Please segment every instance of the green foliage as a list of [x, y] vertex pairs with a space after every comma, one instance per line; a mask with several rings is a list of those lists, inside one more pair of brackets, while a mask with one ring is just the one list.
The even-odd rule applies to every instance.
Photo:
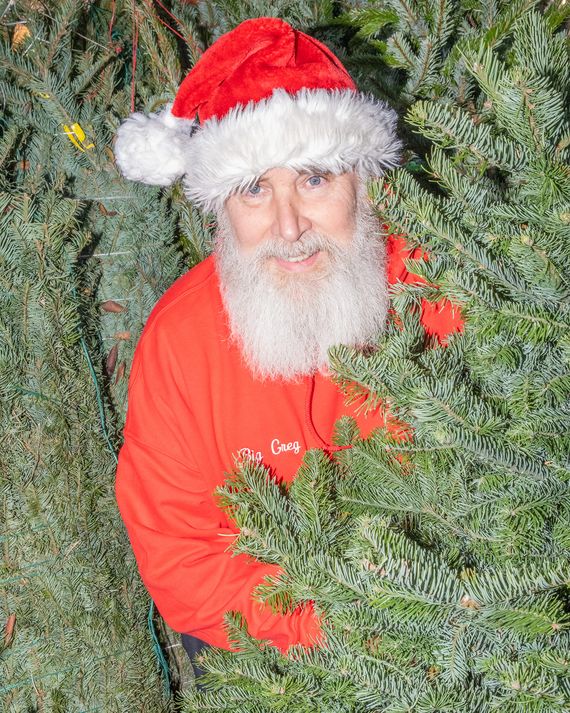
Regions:
[[[456, 130], [469, 131], [468, 115], [472, 114], [481, 86], [475, 80], [466, 60], [466, 55], [478, 48], [489, 51], [510, 49], [515, 22], [532, 14], [537, 0], [498, 1], [444, 0], [437, 2], [418, 2], [414, 0], [371, 0], [357, 5], [343, 15], [339, 22], [347, 26], [360, 28], [356, 36], [364, 47], [355, 43], [354, 54], [349, 57], [349, 67], [357, 66], [363, 83], [372, 91], [386, 99], [403, 113], [415, 101], [423, 99], [432, 101], [431, 111], [441, 111], [446, 106], [455, 109]], [[564, 40], [561, 34], [553, 41], [557, 48], [543, 52], [547, 37], [544, 32], [555, 30], [568, 19], [567, 6], [553, 2], [548, 11], [543, 36], [525, 36], [519, 25], [517, 32], [520, 53], [536, 47], [545, 66], [552, 68], [550, 57], [558, 52], [555, 64], [564, 75]], [[427, 145], [423, 138], [409, 131], [409, 125], [405, 124], [400, 128], [414, 160], [414, 154], [425, 152]], [[434, 128], [434, 132], [451, 130], [450, 123], [443, 120]], [[477, 137], [493, 151], [494, 143], [482, 134]], [[431, 140], [431, 134], [425, 133], [423, 137]], [[366, 47], [375, 51], [372, 56]], [[534, 62], [537, 66], [540, 61], [535, 57]], [[509, 149], [498, 147], [501, 152]]]
[[264, 0], [217, 0], [213, 2], [200, 2], [197, 9], [202, 24], [216, 27], [214, 38], [232, 29], [240, 23], [251, 18], [264, 17], [278, 17], [305, 31], [328, 21], [333, 13], [333, 0], [326, 0], [318, 2], [307, 0], [276, 0], [269, 4]]
[[[3, 620], [15, 615], [15, 627], [1, 646], [3, 711], [66, 711], [87, 708], [105, 711], [166, 710], [144, 627], [147, 606], [133, 569], [125, 571], [126, 541], [118, 527], [112, 488], [114, 465], [108, 434], [104, 431], [84, 349], [99, 361], [99, 348], [90, 335], [95, 319], [85, 314], [88, 291], [94, 288], [96, 275], [81, 262], [93, 238], [79, 226], [83, 205], [77, 200], [64, 198], [52, 189], [38, 195], [2, 193], [0, 199], [2, 220], [0, 252], [3, 277], [0, 364], [0, 383], [2, 410], [2, 541], [4, 554], [0, 568]], [[147, 650], [147, 657], [133, 657], [133, 652]]]
[[[115, 504], [112, 486], [126, 403], [127, 378], [134, 346], [153, 304], [184, 269], [206, 257], [211, 248], [213, 223], [188, 204], [178, 186], [167, 192], [122, 180], [114, 164], [113, 137], [119, 124], [132, 110], [156, 111], [172, 99], [186, 71], [216, 37], [247, 16], [275, 13], [261, 4], [106, 0], [99, 2], [18, 0], [3, 4], [0, 17], [0, 88], [3, 116], [0, 126], [0, 385], [2, 449], [0, 477], [0, 539], [4, 547], [0, 565], [0, 619], [7, 624], [0, 642], [2, 710], [12, 713], [35, 711], [167, 711], [174, 705], [165, 692], [147, 625], [149, 600], [141, 584]], [[299, 26], [314, 26], [329, 16], [329, 3], [281, 3], [276, 11]], [[178, 662], [169, 654], [173, 675]]]
[[[239, 616], [227, 616], [238, 653], [211, 651], [205, 658], [208, 692], [189, 691], [185, 709], [220, 711], [454, 711], [561, 712], [570, 708], [568, 613], [570, 510], [568, 496], [568, 249], [570, 234], [568, 41], [558, 29], [568, 20], [568, 5], [553, 3], [541, 15], [532, 2], [369, 2], [365, 4], [190, 2], [79, 2], [10, 2], [1, 15], [0, 84], [4, 114], [0, 131], [0, 378], [2, 433], [1, 532], [2, 701], [7, 711], [168, 711], [146, 627], [147, 604], [113, 500], [113, 474], [126, 400], [126, 379], [135, 341], [153, 304], [179, 274], [210, 251], [213, 224], [186, 203], [179, 188], [163, 191], [123, 181], [113, 164], [112, 139], [119, 122], [132, 108], [154, 112], [171, 99], [184, 73], [215, 38], [249, 16], [278, 15], [330, 42], [365, 87], [407, 108], [407, 136], [417, 155], [386, 184], [370, 187], [386, 221], [429, 252], [430, 259], [411, 261], [410, 268], [430, 283], [396, 289], [392, 299], [397, 316], [372, 357], [338, 349], [334, 362], [349, 391], [367, 393], [370, 404], [386, 399], [394, 416], [414, 429], [414, 439], [398, 440], [383, 432], [360, 442], [349, 419], [337, 425], [337, 441], [354, 446], [334, 462], [314, 451], [289, 489], [276, 486], [260, 468], [244, 467], [220, 494], [241, 528], [236, 550], [282, 565], [283, 574], [259, 587], [259, 596], [282, 611], [312, 599], [322, 616], [326, 645], [282, 655], [270, 646], [250, 639]], [[448, 297], [462, 309], [467, 328], [444, 348], [425, 341], [416, 310], [423, 301]], [[16, 44], [13, 22], [24, 19], [29, 36]]]
[[[2, 276], [0, 292], [0, 388], [2, 444], [0, 485], [2, 557], [0, 561], [1, 620], [7, 627], [0, 645], [2, 710], [12, 713], [23, 711], [169, 711], [173, 705], [164, 689], [147, 627], [148, 597], [142, 588], [114, 500], [114, 473], [126, 400], [126, 379], [134, 345], [152, 305], [191, 260], [202, 259], [208, 249], [208, 225], [176, 194], [170, 195], [123, 181], [114, 165], [111, 142], [120, 118], [128, 114], [131, 89], [130, 52], [133, 16], [131, 3], [103, 3], [90, 7], [81, 2], [13, 4], [5, 10], [0, 63], [0, 84], [5, 108], [0, 143], [0, 261]], [[157, 102], [178, 84], [182, 72], [175, 43], [155, 15], [137, 8], [141, 80], [134, 84], [141, 101]], [[168, 53], [159, 66], [147, 57], [145, 40]], [[29, 35], [18, 44], [11, 35], [15, 21], [24, 18]]]
[[377, 50], [388, 67], [404, 70], [403, 87], [395, 99], [410, 101], [418, 98], [450, 100], [465, 106], [470, 100], [475, 87], [462, 56], [464, 51], [481, 43], [491, 49], [501, 46], [509, 37], [515, 21], [529, 12], [536, 3], [534, 0], [523, 0], [513, 3], [490, 1], [476, 4], [470, 0], [430, 2], [418, 2], [414, 0], [387, 0], [383, 2], [371, 2], [362, 7], [358, 6], [348, 14], [349, 21], [360, 28], [359, 34], [367, 39]]
[[[370, 189], [387, 223], [430, 257], [409, 262], [409, 268], [426, 282], [394, 287], [394, 316], [372, 356], [339, 347], [332, 355], [336, 372], [348, 395], [366, 394], [369, 406], [384, 402], [409, 435], [376, 432], [369, 440], [357, 440], [350, 422], [338, 424], [337, 441], [352, 444], [332, 461], [317, 452], [308, 453], [295, 481], [287, 490], [271, 482], [262, 467], [244, 466], [221, 492], [241, 530], [235, 549], [280, 565], [283, 574], [259, 587], [258, 596], [281, 610], [312, 600], [323, 620], [324, 645], [280, 655], [269, 645], [248, 639], [245, 622], [230, 616], [227, 623], [241, 651], [211, 653], [204, 657], [207, 692], [188, 692], [185, 711], [373, 711], [560, 712], [570, 709], [570, 572], [568, 486], [570, 480], [569, 249], [570, 179], [568, 141], [570, 63], [567, 39], [558, 30], [564, 11], [553, 7], [543, 15], [529, 4], [387, 3], [353, 10], [352, 17], [367, 35], [384, 34], [380, 51], [406, 71], [408, 97], [418, 98], [405, 119], [431, 148], [420, 174], [401, 169]], [[443, 345], [425, 337], [419, 319], [421, 305], [446, 298], [460, 308], [466, 327]]]

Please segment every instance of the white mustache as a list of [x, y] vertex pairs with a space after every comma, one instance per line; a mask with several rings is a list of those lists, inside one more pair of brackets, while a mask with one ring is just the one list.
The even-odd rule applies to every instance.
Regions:
[[298, 240], [293, 243], [287, 242], [280, 238], [264, 243], [255, 251], [254, 258], [255, 262], [264, 260], [267, 258], [278, 258], [285, 259], [298, 257], [304, 255], [311, 255], [319, 251], [326, 251], [334, 255], [338, 254], [338, 249], [334, 241], [320, 234], [313, 233], [304, 235]]

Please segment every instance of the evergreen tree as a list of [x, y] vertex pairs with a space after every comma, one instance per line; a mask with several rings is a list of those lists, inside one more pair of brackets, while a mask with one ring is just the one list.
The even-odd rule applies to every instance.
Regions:
[[[241, 530], [234, 550], [280, 566], [284, 574], [260, 587], [258, 597], [285, 611], [312, 599], [322, 616], [326, 643], [311, 650], [292, 649], [286, 657], [265, 642], [252, 640], [239, 614], [226, 618], [238, 652], [211, 651], [201, 658], [208, 692], [188, 692], [185, 711], [373, 711], [561, 712], [570, 710], [570, 653], [568, 587], [570, 583], [569, 414], [570, 141], [568, 40], [561, 28], [568, 16], [564, 3], [538, 12], [531, 4], [401, 3], [395, 1], [354, 11], [351, 18], [371, 34], [384, 33], [375, 45], [405, 76], [402, 104], [415, 100], [406, 116], [406, 124], [430, 150], [371, 189], [383, 220], [425, 253], [408, 265], [418, 277], [417, 285], [395, 287], [391, 322], [372, 356], [340, 348], [333, 355], [335, 369], [349, 396], [365, 394], [370, 405], [381, 399], [403, 426], [398, 438], [381, 431], [362, 441], [349, 419], [338, 424], [337, 443], [351, 446], [333, 462], [320, 452], [310, 452], [289, 489], [269, 479], [263, 468], [246, 462], [221, 491], [220, 497]], [[426, 341], [418, 318], [419, 304], [449, 298], [463, 313], [466, 328], [443, 345]]]
[[[389, 402], [393, 412], [414, 431], [413, 440], [395, 441], [382, 434], [362, 443], [349, 422], [339, 424], [338, 441], [355, 444], [336, 464], [312, 452], [289, 493], [266, 481], [262, 472], [246, 468], [223, 495], [243, 530], [238, 548], [284, 567], [284, 578], [261, 593], [282, 609], [312, 598], [322, 612], [329, 643], [321, 650], [292, 652], [288, 658], [248, 638], [237, 617], [229, 620], [241, 653], [211, 652], [207, 664], [215, 692], [188, 698], [187, 710], [454, 710], [568, 710], [567, 569], [568, 544], [567, 464], [568, 321], [566, 283], [568, 267], [568, 62], [566, 41], [557, 30], [566, 19], [562, 2], [539, 15], [532, 2], [344, 4], [297, 2], [199, 2], [11, 0], [1, 9], [0, 262], [2, 266], [0, 368], [2, 436], [1, 491], [1, 701], [6, 711], [157, 711], [170, 709], [147, 631], [148, 599], [141, 586], [113, 498], [113, 475], [126, 403], [126, 383], [133, 347], [154, 302], [181, 272], [204, 257], [210, 249], [211, 223], [187, 204], [179, 188], [163, 191], [122, 181], [114, 167], [111, 141], [120, 120], [132, 110], [155, 111], [171, 100], [183, 75], [210, 43], [239, 22], [255, 15], [278, 15], [330, 44], [363, 86], [404, 110], [419, 98], [402, 130], [413, 150], [387, 185], [371, 186], [384, 219], [430, 253], [412, 267], [430, 283], [394, 294], [395, 316], [377, 353], [368, 359], [341, 349], [334, 355], [339, 378]], [[443, 296], [461, 305], [468, 327], [444, 349], [424, 342], [413, 306]], [[432, 143], [429, 165], [422, 158]]]
[[[123, 180], [114, 165], [113, 138], [120, 121], [134, 109], [155, 112], [171, 101], [182, 78], [206, 47], [222, 33], [250, 15], [280, 13], [295, 23], [311, 24], [329, 14], [329, 4], [283, 3], [274, 10], [246, 3], [52, 0], [11, 0], [0, 7], [0, 87], [3, 115], [0, 125], [0, 264], [2, 273], [0, 323], [0, 385], [2, 449], [0, 472], [0, 539], [4, 547], [0, 565], [0, 693], [1, 709], [14, 713], [25, 711], [157, 711], [173, 709], [166, 674], [169, 666], [171, 689], [179, 688], [190, 667], [177, 639], [158, 618], [141, 584], [113, 496], [114, 473], [126, 406], [127, 379], [134, 346], [151, 308], [168, 286], [186, 269], [205, 257], [210, 249], [212, 224], [185, 201], [180, 188], [164, 191]], [[163, 640], [163, 654], [156, 640], [155, 623]]]
[[[158, 649], [147, 626], [150, 602], [141, 584], [113, 496], [114, 473], [125, 407], [128, 369], [137, 337], [155, 301], [188, 265], [204, 257], [209, 233], [204, 221], [178, 194], [169, 195], [122, 180], [113, 164], [112, 141], [118, 122], [130, 112], [131, 97], [151, 111], [169, 99], [183, 74], [177, 37], [163, 24], [150, 6], [116, 2], [88, 3], [72, 0], [64, 3], [10, 2], [2, 14], [1, 89], [4, 111], [0, 148], [2, 193], [0, 251], [2, 277], [0, 323], [0, 376], [2, 433], [0, 537], [2, 541], [0, 619], [5, 626], [0, 645], [1, 658], [0, 695], [2, 711], [158, 711], [172, 709], [170, 693], [157, 662]], [[189, 48], [201, 49], [201, 33], [193, 35], [181, 19], [176, 32], [187, 33]], [[172, 679], [177, 675], [175, 659], [170, 660]]]

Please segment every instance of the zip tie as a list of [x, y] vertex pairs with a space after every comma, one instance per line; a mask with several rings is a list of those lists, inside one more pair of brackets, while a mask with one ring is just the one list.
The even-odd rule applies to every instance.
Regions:
[[117, 200], [136, 200], [136, 197], [131, 195], [126, 195], [120, 196], [113, 195], [111, 196], [76, 196], [72, 197], [74, 200], [81, 201], [87, 200], [90, 201]]
[[82, 152], [94, 148], [94, 144], [91, 142], [86, 144], [86, 135], [83, 129], [79, 123], [74, 123], [70, 126], [63, 124], [64, 132], [72, 143]]

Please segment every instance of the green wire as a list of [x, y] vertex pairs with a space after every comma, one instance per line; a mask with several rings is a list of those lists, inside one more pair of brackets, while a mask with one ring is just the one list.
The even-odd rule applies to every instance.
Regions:
[[[87, 348], [85, 340], [81, 332], [79, 336], [82, 349], [86, 359], [95, 389], [101, 426], [105, 440], [116, 464], [118, 464], [118, 458], [109, 436], [106, 426], [105, 415], [102, 397], [95, 370]], [[149, 630], [153, 641], [153, 648], [163, 674], [166, 695], [170, 695], [170, 676], [169, 667], [160, 645], [154, 624], [153, 618], [154, 608], [154, 602], [151, 600], [147, 621]], [[74, 286], [72, 289], [75, 296], [77, 296]]]
[[86, 345], [83, 335], [80, 334], [80, 340], [83, 351], [86, 358], [95, 389], [101, 425], [104, 437], [107, 443], [110, 452], [116, 464], [118, 464], [118, 459], [114, 448], [110, 440], [106, 427], [104, 408], [100, 390], [95, 370]]
[[154, 608], [154, 603], [151, 599], [148, 616], [148, 627], [152, 637], [155, 652], [164, 675], [165, 692], [168, 696], [170, 693], [170, 683], [168, 662], [164, 656], [156, 631], [153, 620]]

